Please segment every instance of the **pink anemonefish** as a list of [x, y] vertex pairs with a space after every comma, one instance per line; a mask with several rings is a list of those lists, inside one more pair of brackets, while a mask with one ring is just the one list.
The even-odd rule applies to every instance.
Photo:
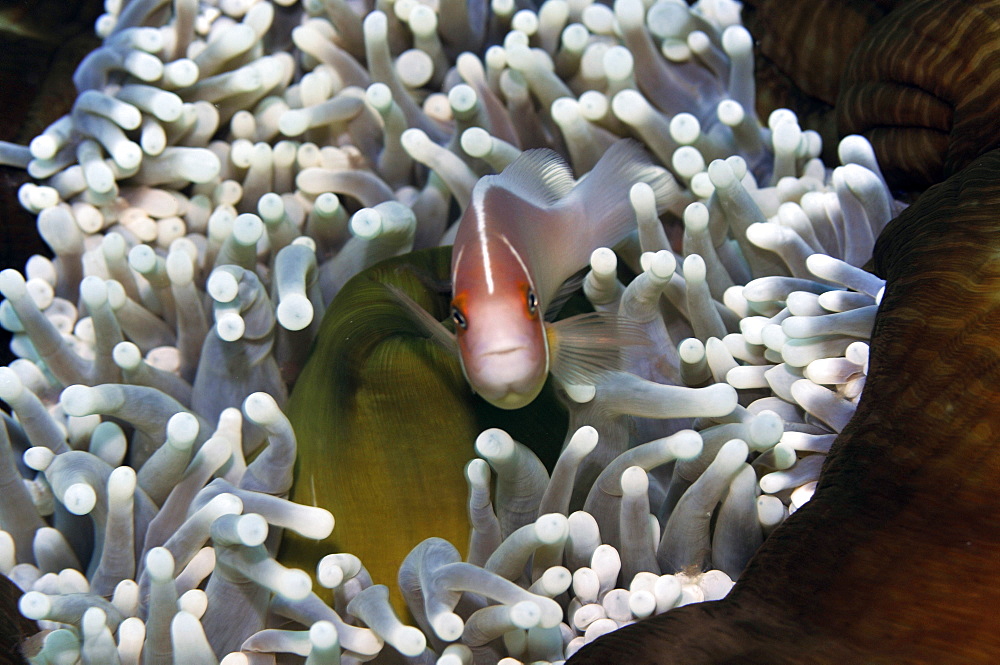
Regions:
[[551, 149], [528, 149], [499, 174], [482, 177], [474, 187], [471, 202], [458, 223], [452, 254], [452, 317], [456, 331], [454, 336], [420, 309], [418, 313], [437, 340], [458, 351], [463, 372], [473, 390], [496, 407], [508, 409], [520, 408], [531, 402], [541, 390], [549, 372], [565, 384], [586, 383], [601, 371], [615, 368], [622, 342], [614, 316], [596, 313], [576, 316], [551, 324], [544, 321], [547, 310], [562, 299], [564, 282], [588, 265], [590, 255], [596, 248], [614, 246], [636, 228], [628, 190], [639, 181], [652, 186], [661, 211], [679, 188], [666, 169], [653, 165], [639, 143], [626, 139], [614, 143], [583, 179], [576, 181], [564, 160]]

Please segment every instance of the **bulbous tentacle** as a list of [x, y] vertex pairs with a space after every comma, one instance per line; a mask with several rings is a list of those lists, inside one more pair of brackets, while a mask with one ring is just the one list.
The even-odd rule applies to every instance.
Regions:
[[1000, 600], [1000, 582], [993, 573], [1000, 550], [1000, 497], [995, 490], [1000, 472], [1000, 387], [1000, 194], [996, 187], [1000, 150], [993, 150], [945, 182], [933, 187], [885, 228], [875, 249], [875, 268], [888, 281], [872, 336], [870, 374], [857, 413], [833, 445], [813, 499], [770, 535], [725, 600], [683, 607], [608, 634], [577, 652], [570, 665], [616, 662], [624, 652], [633, 663], [704, 665], [741, 662], [796, 663], [989, 663], [1000, 650], [1000, 636], [994, 609]]

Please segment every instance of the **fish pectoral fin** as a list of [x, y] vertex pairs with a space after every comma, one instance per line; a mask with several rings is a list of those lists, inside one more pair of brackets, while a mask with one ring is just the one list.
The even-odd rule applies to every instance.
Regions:
[[558, 315], [564, 305], [575, 293], [579, 291], [589, 270], [589, 266], [580, 270], [564, 282], [546, 307], [544, 317], [546, 322], [552, 323]]
[[596, 385], [603, 374], [621, 370], [624, 362], [623, 347], [649, 344], [649, 339], [638, 324], [621, 319], [614, 314], [605, 312], [594, 312], [573, 316], [546, 326], [546, 330], [550, 352], [550, 373], [565, 385]]
[[458, 356], [458, 349], [456, 337], [444, 324], [439, 321], [412, 299], [400, 288], [391, 284], [383, 284], [387, 290], [402, 309], [408, 314], [419, 330], [423, 332], [433, 341], [450, 353]]

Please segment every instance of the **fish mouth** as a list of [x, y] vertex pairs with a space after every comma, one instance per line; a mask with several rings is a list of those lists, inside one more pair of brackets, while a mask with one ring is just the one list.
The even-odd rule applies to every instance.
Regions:
[[487, 351], [482, 354], [484, 356], [501, 356], [513, 354], [519, 351], [526, 351], [527, 347], [523, 345], [506, 347]]
[[467, 377], [474, 390], [485, 399], [496, 406], [506, 409], [520, 408], [533, 400], [540, 390], [545, 380], [544, 366], [539, 366], [532, 356], [530, 347], [523, 344], [507, 344], [479, 353], [474, 364], [466, 365]]

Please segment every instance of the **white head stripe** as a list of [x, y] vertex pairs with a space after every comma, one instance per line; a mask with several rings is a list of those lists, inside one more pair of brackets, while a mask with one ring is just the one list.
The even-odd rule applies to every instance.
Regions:
[[473, 191], [473, 198], [472, 203], [476, 217], [476, 229], [482, 255], [483, 259], [483, 267], [488, 293], [493, 294], [495, 290], [495, 285], [493, 277], [486, 226], [486, 214], [484, 204], [484, 191], [486, 187], [476, 186]]
[[510, 242], [504, 234], [498, 234], [499, 236], [517, 260], [522, 270], [527, 277], [529, 282], [529, 285], [533, 291], [535, 287], [531, 274], [519, 253]]

